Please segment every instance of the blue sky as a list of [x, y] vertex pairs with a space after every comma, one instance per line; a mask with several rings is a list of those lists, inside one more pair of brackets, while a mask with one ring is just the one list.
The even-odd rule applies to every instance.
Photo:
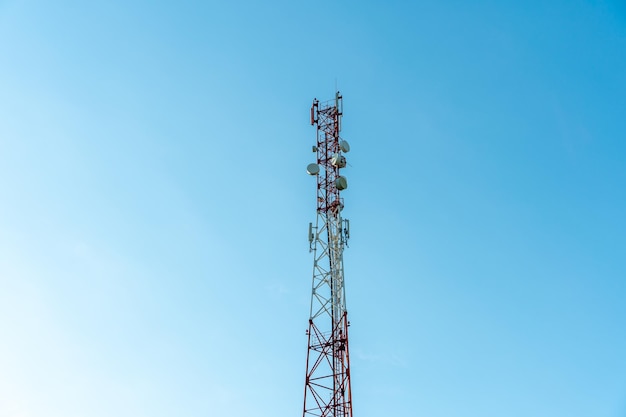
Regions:
[[351, 143], [344, 215], [351, 220], [351, 240], [345, 258], [355, 416], [403, 415], [437, 417], [626, 417], [626, 192], [626, 117], [626, 5], [617, 1], [434, 2], [286, 2], [23, 1], [0, 2], [0, 417], [143, 416], [298, 416], [302, 409], [312, 262], [305, 231], [315, 216], [315, 181], [304, 173], [316, 135], [308, 120], [312, 98], [332, 99], [336, 83], [344, 96], [343, 137]]

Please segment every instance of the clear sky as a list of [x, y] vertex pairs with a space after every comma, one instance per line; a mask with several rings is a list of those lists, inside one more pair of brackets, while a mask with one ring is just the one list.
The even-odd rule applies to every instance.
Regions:
[[458, 417], [625, 417], [626, 409], [626, 4], [622, 1], [543, 0], [511, 1], [136, 1], [0, 0], [0, 417], [301, 416], [312, 266], [306, 235], [309, 222], [315, 219], [315, 180], [304, 173], [316, 135], [308, 120], [312, 98], [331, 99], [336, 85], [344, 96], [343, 137], [351, 143], [344, 215], [351, 220], [351, 241], [344, 258], [350, 320], [354, 417], [403, 416]]

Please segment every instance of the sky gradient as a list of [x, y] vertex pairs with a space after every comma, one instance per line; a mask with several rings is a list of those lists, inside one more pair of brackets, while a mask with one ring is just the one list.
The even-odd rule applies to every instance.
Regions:
[[232, 1], [0, 1], [0, 417], [300, 416], [302, 409], [312, 265], [306, 233], [315, 216], [315, 180], [305, 174], [316, 135], [308, 120], [312, 98], [331, 99], [337, 86], [344, 96], [343, 138], [350, 142], [344, 216], [351, 221], [351, 241], [344, 255], [351, 344], [354, 417], [390, 415], [437, 417], [626, 417], [626, 6], [621, 1], [387, 1]]

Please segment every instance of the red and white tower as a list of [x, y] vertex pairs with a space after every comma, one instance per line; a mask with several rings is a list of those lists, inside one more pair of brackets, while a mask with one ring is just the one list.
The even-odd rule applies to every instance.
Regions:
[[317, 142], [313, 148], [318, 160], [307, 167], [307, 173], [317, 177], [317, 216], [315, 224], [309, 223], [309, 237], [310, 249], [314, 256], [312, 291], [308, 334], [308, 345], [304, 399], [303, 417], [352, 417], [352, 406], [348, 341], [349, 322], [347, 316], [343, 261], [343, 251], [349, 237], [349, 221], [342, 219], [341, 213], [344, 206], [341, 192], [347, 188], [347, 180], [339, 171], [346, 166], [345, 153], [350, 152], [349, 144], [340, 138], [342, 110], [342, 97], [338, 91], [334, 100], [322, 103], [314, 99], [311, 111], [311, 124], [316, 126]]

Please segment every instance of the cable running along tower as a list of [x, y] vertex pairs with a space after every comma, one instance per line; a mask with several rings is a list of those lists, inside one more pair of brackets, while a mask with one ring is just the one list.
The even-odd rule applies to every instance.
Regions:
[[349, 237], [349, 221], [342, 219], [341, 212], [344, 205], [339, 192], [347, 188], [347, 179], [339, 173], [346, 165], [345, 153], [350, 151], [349, 144], [340, 138], [342, 110], [342, 97], [338, 91], [334, 100], [321, 103], [315, 98], [311, 110], [311, 124], [316, 126], [317, 142], [313, 149], [317, 156], [317, 162], [308, 165], [307, 172], [317, 178], [317, 215], [315, 225], [309, 223], [309, 235], [310, 251], [314, 254], [313, 277], [309, 326], [307, 331], [308, 341], [303, 417], [352, 417], [352, 406], [348, 341], [349, 322], [347, 316], [344, 280], [343, 251]]

